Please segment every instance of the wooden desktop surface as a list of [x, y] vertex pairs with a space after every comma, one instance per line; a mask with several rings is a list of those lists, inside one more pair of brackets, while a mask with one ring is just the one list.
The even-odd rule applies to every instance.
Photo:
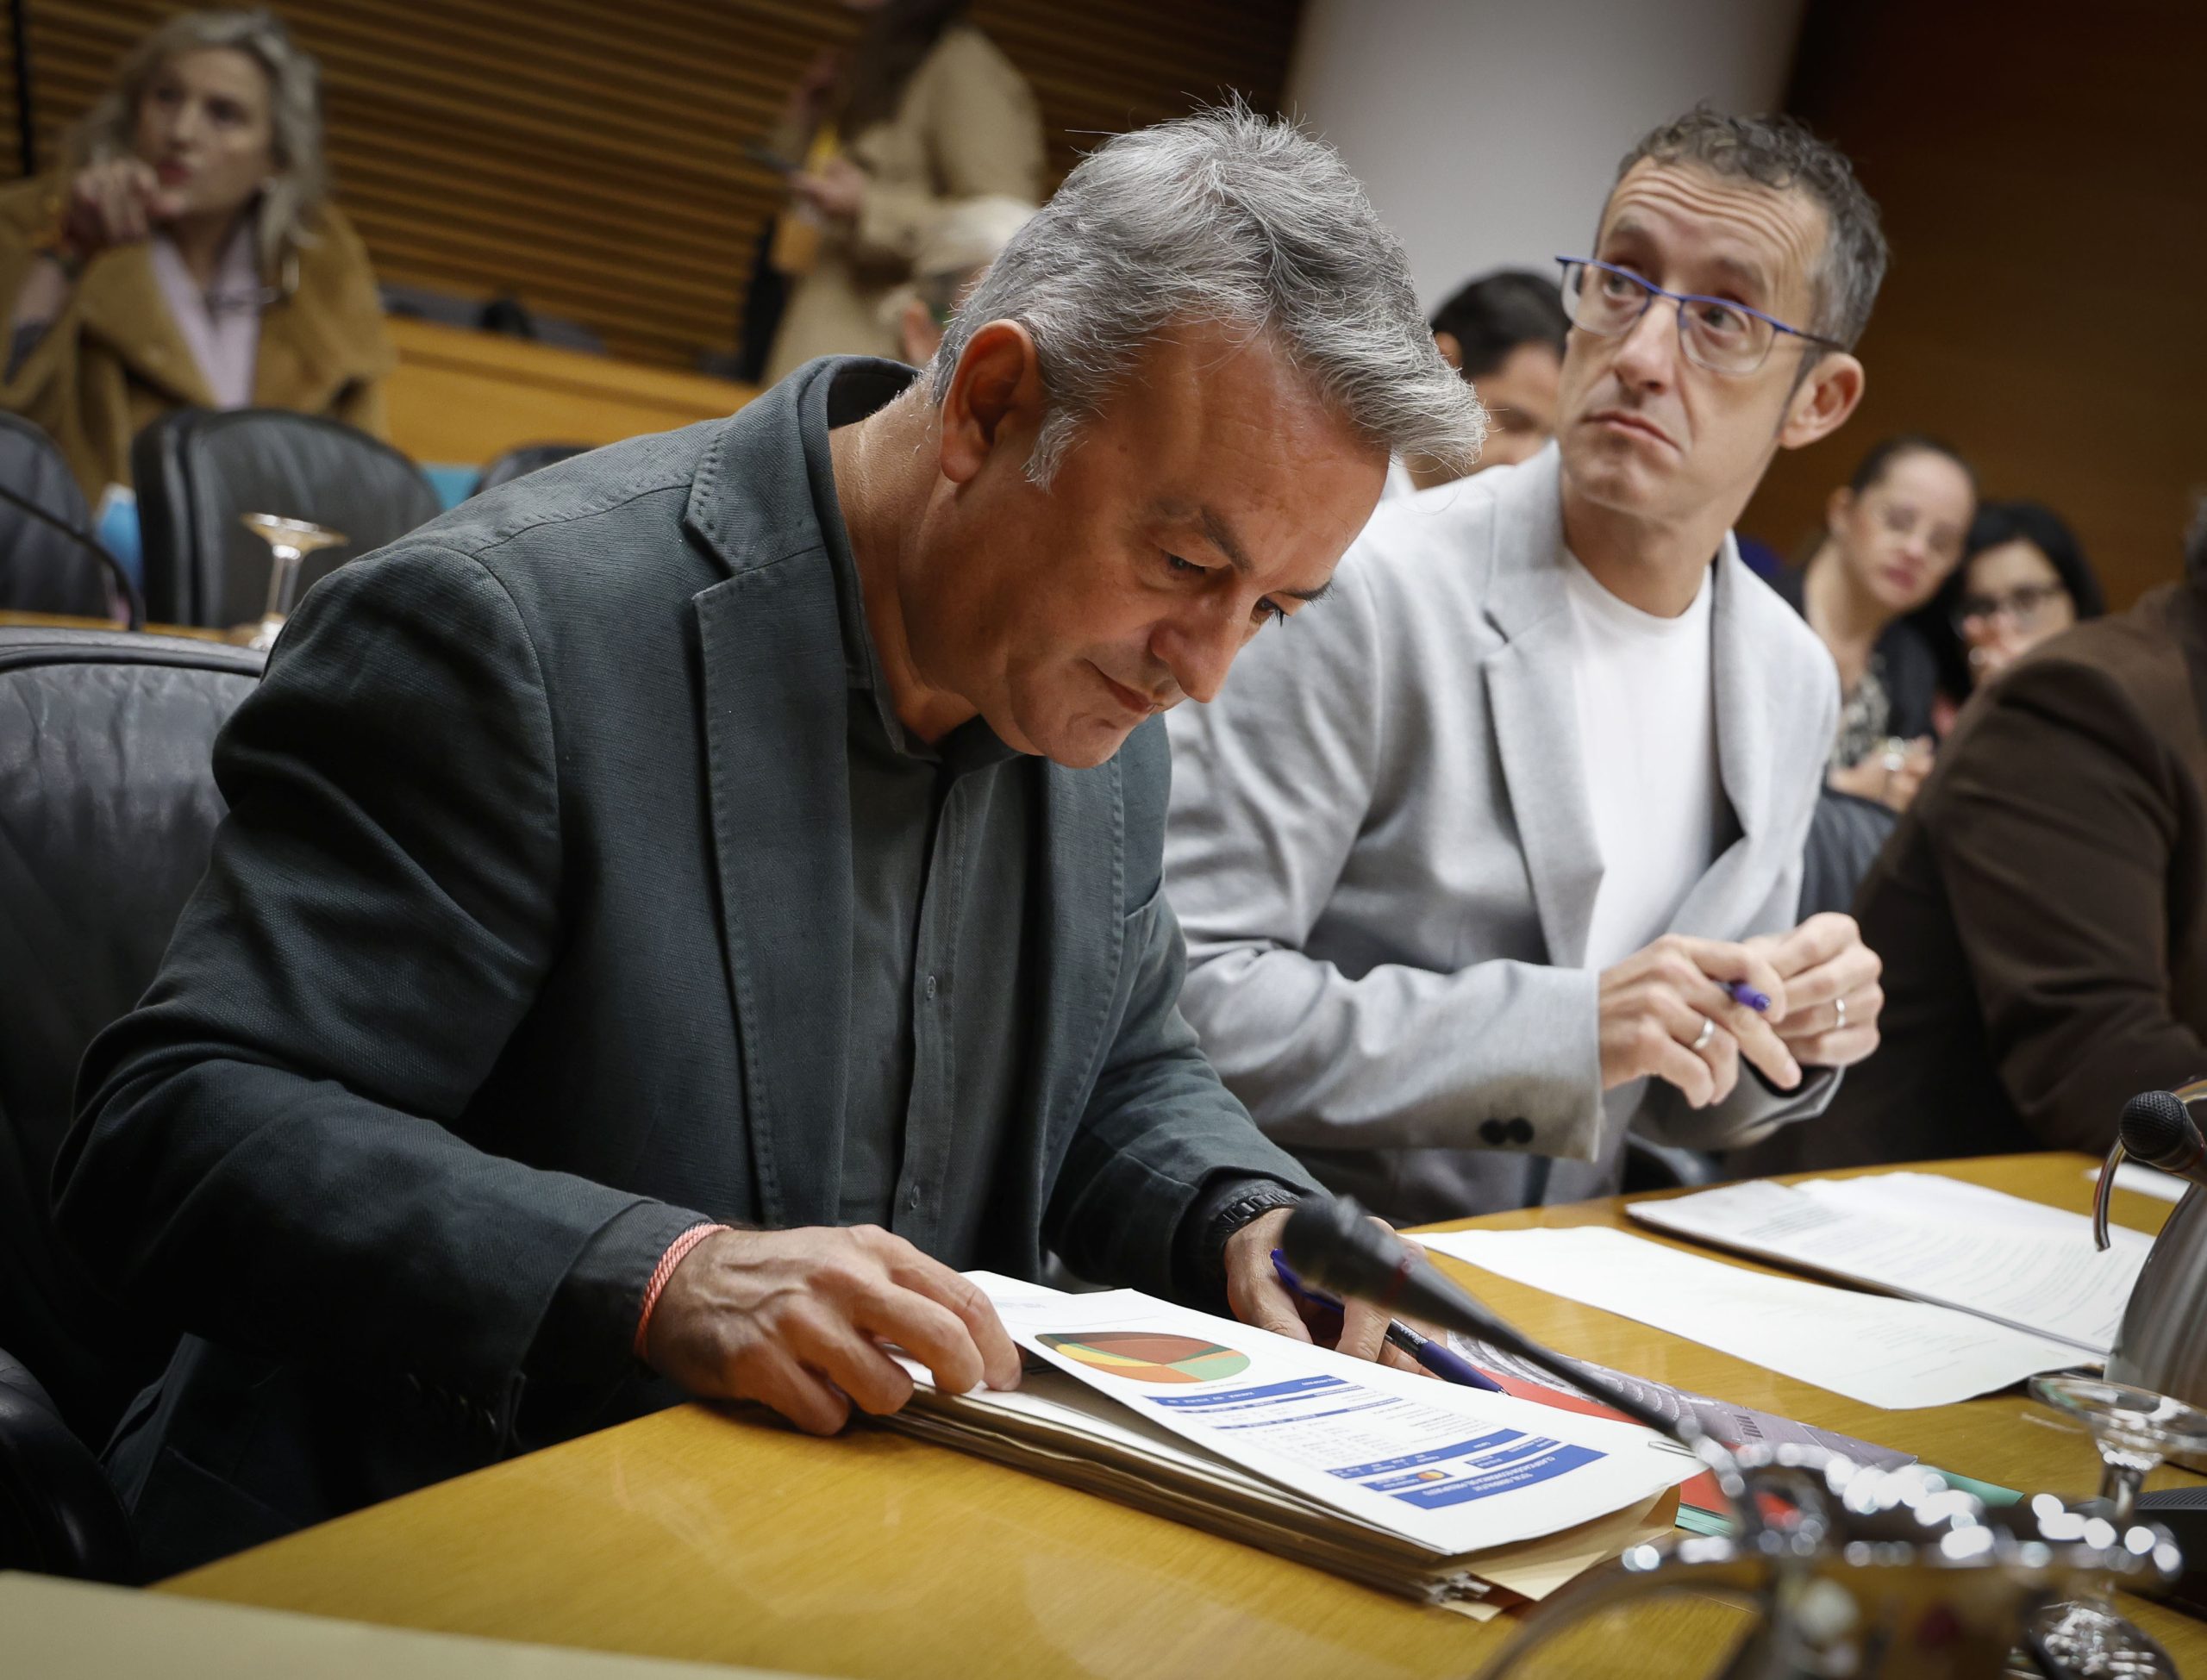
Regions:
[[[0, 627], [40, 628], [84, 629], [120, 632], [126, 627], [111, 620], [14, 610], [0, 610]], [[205, 640], [227, 641], [231, 634], [226, 630], [196, 627], [148, 624], [144, 628], [147, 634]]]
[[[420, 1628], [858, 1677], [1135, 1677], [1464, 1676], [1515, 1631], [1510, 1617], [1485, 1625], [1401, 1602], [1291, 1563], [1009, 1470], [871, 1427], [815, 1440], [748, 1414], [688, 1405], [578, 1440], [369, 1509], [172, 1579], [158, 1590]], [[1487, 1302], [1550, 1345], [1577, 1356], [1914, 1452], [1925, 1461], [2010, 1488], [2087, 1496], [2098, 1483], [2092, 1446], [2016, 1391], [1925, 1411], [1879, 1411], [1641, 1325], [1465, 1267]], [[1952, 1175], [2079, 1212], [2090, 1207], [2085, 1157], [2056, 1153], [1941, 1165]], [[2128, 1606], [2188, 1671], [2207, 1674], [2207, 1624], [2135, 1602]], [[1496, 1229], [1596, 1224], [1630, 1229], [1617, 1198], [1466, 1221]], [[2154, 1231], [2169, 1209], [2149, 1197], [2118, 1191], [2116, 1221]], [[2164, 1468], [2150, 1486], [2196, 1484], [2200, 1477]], [[1617, 1658], [1616, 1673], [1653, 1671]]]

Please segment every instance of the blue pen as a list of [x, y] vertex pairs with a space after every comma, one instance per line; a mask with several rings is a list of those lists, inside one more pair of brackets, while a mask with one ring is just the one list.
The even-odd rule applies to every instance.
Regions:
[[1760, 1014], [1767, 1012], [1772, 1004], [1770, 997], [1744, 983], [1728, 984], [1727, 990], [1735, 1001]]
[[[1506, 1391], [1443, 1344], [1422, 1334], [1397, 1321], [1390, 1319], [1385, 1333], [1386, 1341], [1442, 1380], [1497, 1393]], [[1272, 1261], [1281, 1283], [1295, 1296], [1322, 1309], [1341, 1314], [1342, 1303], [1330, 1296], [1308, 1288], [1291, 1270], [1280, 1250], [1272, 1251]]]

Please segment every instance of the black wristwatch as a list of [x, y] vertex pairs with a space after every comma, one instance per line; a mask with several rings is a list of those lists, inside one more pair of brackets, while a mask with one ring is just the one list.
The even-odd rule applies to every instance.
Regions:
[[1277, 1181], [1254, 1182], [1213, 1215], [1203, 1234], [1198, 1259], [1201, 1277], [1214, 1288], [1224, 1287], [1223, 1250], [1233, 1235], [1247, 1225], [1272, 1209], [1298, 1206], [1304, 1198], [1302, 1194]]

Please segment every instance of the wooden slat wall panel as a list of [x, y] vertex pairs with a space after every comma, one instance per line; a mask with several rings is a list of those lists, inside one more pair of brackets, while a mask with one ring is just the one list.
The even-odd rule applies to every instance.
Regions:
[[12, 180], [25, 172], [19, 141], [19, 118], [16, 97], [16, 71], [12, 13], [24, 0], [0, 0], [0, 181]]
[[[855, 20], [822, 0], [291, 0], [278, 8], [325, 69], [329, 148], [341, 198], [385, 278], [472, 294], [514, 294], [533, 309], [589, 323], [617, 354], [677, 365], [732, 347], [757, 234], [782, 197], [779, 179], [747, 159], [743, 147], [771, 129], [787, 90], [822, 47], [849, 40]], [[1161, 119], [1233, 88], [1266, 109], [1278, 103], [1297, 20], [1296, 0], [1104, 0], [1069, 9], [1046, 0], [978, 0], [974, 16], [1035, 85], [1056, 176], [1097, 135]], [[174, 6], [142, 0], [14, 0], [28, 7], [42, 156], [105, 84], [116, 57]]]

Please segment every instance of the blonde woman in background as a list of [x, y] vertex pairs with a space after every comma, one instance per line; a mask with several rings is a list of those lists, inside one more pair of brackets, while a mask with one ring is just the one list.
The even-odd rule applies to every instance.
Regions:
[[831, 353], [900, 354], [899, 333], [882, 318], [882, 303], [893, 289], [911, 278], [921, 241], [953, 201], [998, 195], [1034, 203], [1041, 199], [1045, 152], [1039, 113], [1028, 84], [996, 47], [964, 19], [968, 0], [873, 0], [856, 44], [837, 76], [814, 78], [815, 97], [802, 91], [780, 140], [784, 155], [808, 159], [791, 182], [799, 209], [819, 224], [820, 240], [794, 283], [765, 374], [770, 384], [814, 357]]
[[0, 192], [0, 299], [12, 309], [0, 406], [34, 422], [53, 437], [90, 497], [128, 478], [130, 442], [142, 427], [175, 408], [280, 407], [333, 416], [380, 435], [385, 428], [379, 384], [395, 361], [364, 247], [326, 197], [317, 67], [267, 11], [209, 11], [178, 15], [137, 45], [70, 139], [68, 164], [56, 174]]

